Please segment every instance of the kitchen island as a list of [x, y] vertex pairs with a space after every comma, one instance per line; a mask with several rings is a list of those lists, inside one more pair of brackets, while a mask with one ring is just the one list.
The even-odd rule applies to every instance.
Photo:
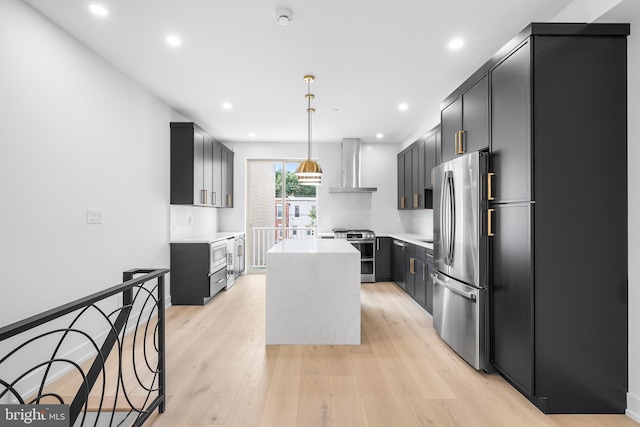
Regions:
[[300, 240], [282, 240], [266, 253], [266, 331], [265, 344], [297, 344], [322, 345], [360, 344], [361, 329], [360, 284], [360, 252], [344, 239], [304, 239]]

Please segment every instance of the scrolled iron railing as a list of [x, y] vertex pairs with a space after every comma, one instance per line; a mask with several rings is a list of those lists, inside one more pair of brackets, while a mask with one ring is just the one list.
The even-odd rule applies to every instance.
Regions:
[[[123, 272], [123, 283], [0, 329], [0, 403], [19, 404], [69, 404], [69, 426], [98, 425], [142, 425], [157, 408], [161, 414], [165, 411], [165, 277], [170, 269], [135, 269]], [[84, 361], [73, 360], [70, 349], [89, 348]], [[66, 328], [62, 323], [68, 317], [72, 319]], [[81, 328], [83, 320], [90, 324], [85, 327], [89, 332]], [[8, 343], [14, 347], [10, 350], [3, 349]], [[104, 307], [116, 307], [109, 312]]]

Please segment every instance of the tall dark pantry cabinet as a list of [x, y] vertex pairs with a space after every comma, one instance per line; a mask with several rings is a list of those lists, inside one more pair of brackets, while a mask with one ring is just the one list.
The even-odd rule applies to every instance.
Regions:
[[628, 386], [627, 253], [627, 112], [626, 39], [630, 27], [625, 24], [531, 24], [489, 63], [490, 89], [491, 174], [488, 178], [492, 198], [488, 218], [492, 257], [492, 362], [503, 376], [545, 413], [624, 413]]

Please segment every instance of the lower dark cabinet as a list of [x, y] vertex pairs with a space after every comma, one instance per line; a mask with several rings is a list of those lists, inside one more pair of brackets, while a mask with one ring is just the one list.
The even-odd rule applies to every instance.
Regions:
[[391, 266], [391, 260], [392, 256], [391, 253], [392, 239], [388, 237], [376, 237], [375, 260], [375, 281], [388, 281], [392, 279]]
[[415, 281], [415, 292], [414, 299], [421, 305], [432, 315], [433, 297], [433, 284], [431, 276], [433, 265], [433, 261], [432, 250], [418, 246], [414, 246], [414, 267], [415, 273], [414, 277]]
[[391, 239], [391, 268], [392, 280], [403, 289], [432, 315], [433, 303], [433, 284], [431, 276], [433, 268], [433, 254], [432, 250], [425, 247], [409, 243], [396, 239]]
[[430, 250], [427, 249], [424, 258], [417, 258], [416, 265], [417, 272], [416, 287], [416, 293], [415, 298], [431, 315], [433, 308], [433, 282], [431, 276], [433, 268], [433, 257]]
[[433, 314], [433, 280], [432, 276], [434, 264], [432, 250], [427, 254], [425, 266], [426, 288], [426, 298], [425, 307], [430, 314]]
[[404, 259], [405, 281], [405, 291], [411, 296], [415, 298], [416, 278], [416, 259], [414, 256], [415, 247], [413, 244], [405, 243], [404, 252]]
[[402, 288], [405, 289], [405, 269], [404, 265], [405, 247], [406, 243], [400, 240], [392, 239], [392, 278], [395, 283]]
[[491, 352], [493, 364], [516, 386], [527, 395], [533, 395], [533, 337], [528, 331], [533, 331], [533, 314], [531, 310], [533, 303], [533, 280], [531, 242], [532, 203], [500, 205], [494, 206], [494, 236], [492, 240], [492, 254], [493, 258], [492, 273], [492, 345]]
[[226, 266], [210, 275], [210, 245], [206, 243], [171, 243], [170, 248], [170, 256], [171, 276], [170, 280], [171, 300], [172, 305], [204, 305], [220, 291], [226, 287], [227, 275]]

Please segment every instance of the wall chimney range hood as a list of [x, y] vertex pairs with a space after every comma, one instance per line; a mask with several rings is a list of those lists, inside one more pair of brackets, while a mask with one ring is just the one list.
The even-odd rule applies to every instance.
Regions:
[[369, 193], [377, 191], [377, 187], [361, 187], [360, 182], [361, 176], [360, 171], [361, 155], [361, 140], [358, 138], [345, 138], [342, 140], [341, 183], [341, 187], [331, 187], [329, 190], [330, 193]]

